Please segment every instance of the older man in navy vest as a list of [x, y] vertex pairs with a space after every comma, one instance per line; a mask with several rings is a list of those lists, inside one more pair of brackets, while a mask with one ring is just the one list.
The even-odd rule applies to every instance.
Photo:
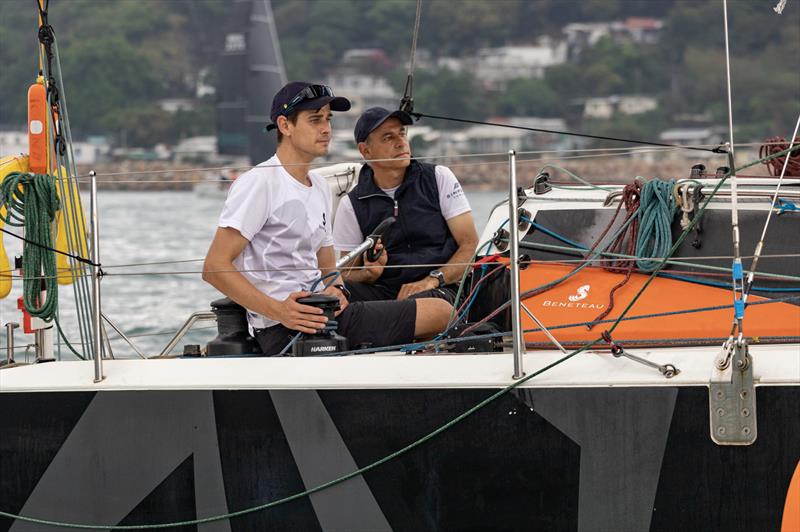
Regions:
[[353, 266], [367, 266], [349, 270], [343, 275], [354, 300], [406, 299], [413, 297], [440, 297], [453, 302], [458, 282], [474, 252], [478, 241], [470, 206], [456, 177], [448, 167], [418, 162], [412, 158], [406, 127], [412, 123], [412, 117], [404, 112], [375, 107], [365, 111], [357, 122], [354, 133], [358, 149], [367, 162], [361, 169], [357, 186], [340, 201], [334, 223], [335, 246], [343, 255], [355, 248], [387, 217], [394, 216], [396, 221], [376, 249], [383, 251], [376, 261], [370, 261], [364, 254]]

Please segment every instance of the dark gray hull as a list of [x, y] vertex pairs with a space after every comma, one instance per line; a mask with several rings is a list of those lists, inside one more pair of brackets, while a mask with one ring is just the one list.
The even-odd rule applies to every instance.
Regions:
[[[800, 386], [771, 386], [758, 388], [758, 440], [750, 447], [720, 447], [709, 438], [708, 392], [706, 387], [682, 387], [521, 389], [510, 392], [424, 444], [345, 483], [282, 505], [223, 521], [179, 528], [183, 530], [655, 530], [779, 530], [790, 479], [800, 456]], [[65, 522], [132, 525], [190, 520], [250, 508], [304, 491], [389, 455], [451, 420], [495, 391], [478, 389], [418, 389], [414, 390], [290, 390], [9, 393], [0, 395], [0, 452], [3, 460], [0, 493], [2, 511]], [[0, 518], [0, 530], [55, 530], [51, 527]]]

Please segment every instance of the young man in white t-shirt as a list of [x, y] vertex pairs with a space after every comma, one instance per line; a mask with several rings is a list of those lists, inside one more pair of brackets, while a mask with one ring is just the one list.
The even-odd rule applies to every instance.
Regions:
[[[320, 309], [299, 303], [298, 298], [310, 295], [309, 288], [323, 275], [335, 271], [335, 255], [331, 230], [331, 194], [326, 180], [309, 170], [314, 159], [327, 153], [331, 137], [331, 111], [347, 111], [351, 103], [343, 97], [335, 97], [329, 87], [302, 82], [291, 82], [281, 89], [273, 98], [270, 129], [278, 130], [278, 146], [275, 156], [238, 177], [232, 185], [204, 264], [203, 279], [247, 309], [248, 321], [265, 355], [278, 354], [298, 331], [312, 335], [322, 329], [327, 321]], [[343, 284], [334, 283], [323, 291], [340, 299], [341, 310], [337, 317], [339, 334], [347, 337], [354, 348], [367, 343], [375, 347], [404, 343], [433, 336], [445, 327], [452, 307], [444, 301], [433, 299], [418, 300], [412, 305], [390, 302], [348, 304]]]
[[412, 158], [406, 127], [412, 123], [412, 117], [404, 112], [375, 107], [366, 110], [358, 120], [354, 133], [358, 149], [367, 162], [362, 168], [357, 186], [340, 200], [333, 231], [336, 248], [343, 254], [355, 249], [386, 217], [394, 216], [397, 220], [382, 239], [383, 253], [376, 261], [370, 261], [365, 253], [353, 266], [365, 265], [363, 269], [345, 270], [345, 280], [354, 301], [439, 297], [453, 303], [458, 282], [474, 253], [478, 240], [470, 206], [456, 177], [450, 169], [444, 166], [421, 163]]

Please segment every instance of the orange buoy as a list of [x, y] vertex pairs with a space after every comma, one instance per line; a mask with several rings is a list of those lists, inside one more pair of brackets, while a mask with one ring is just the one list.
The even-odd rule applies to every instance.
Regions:
[[31, 172], [38, 174], [44, 174], [48, 172], [48, 121], [47, 117], [48, 111], [46, 90], [41, 79], [30, 86], [28, 92], [28, 132], [29, 154], [29, 168]]

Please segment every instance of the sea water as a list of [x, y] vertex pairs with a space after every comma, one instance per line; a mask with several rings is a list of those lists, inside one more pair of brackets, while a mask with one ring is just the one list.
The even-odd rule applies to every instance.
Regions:
[[[210, 310], [209, 303], [223, 295], [201, 279], [202, 261], [214, 234], [224, 197], [201, 196], [192, 192], [134, 192], [100, 191], [98, 198], [100, 249], [102, 267], [105, 274], [101, 282], [101, 304], [103, 314], [117, 325], [129, 337], [139, 350], [149, 356], [159, 353], [192, 313]], [[59, 321], [68, 341], [82, 353], [76, 308], [76, 289], [71, 285], [59, 286]], [[479, 235], [483, 229], [492, 207], [508, 194], [504, 191], [471, 191], [467, 190]], [[22, 317], [15, 304], [22, 291], [22, 281], [14, 278], [12, 290], [8, 297], [0, 301], [0, 327], [9, 322], [22, 323]], [[204, 344], [215, 336], [215, 323], [200, 321], [172, 352], [181, 352], [183, 344]], [[21, 327], [15, 331], [15, 360], [23, 362], [33, 360], [33, 335], [23, 334]], [[115, 358], [137, 357], [136, 352], [110, 328], [106, 327]], [[7, 253], [13, 264], [13, 256], [21, 254], [22, 244], [8, 235], [3, 235]], [[75, 359], [61, 338], [53, 338], [62, 359]], [[5, 356], [6, 332], [4, 326], [0, 331], [0, 355]], [[84, 204], [88, 210], [88, 198], [84, 197]], [[87, 294], [78, 293], [80, 300]]]

